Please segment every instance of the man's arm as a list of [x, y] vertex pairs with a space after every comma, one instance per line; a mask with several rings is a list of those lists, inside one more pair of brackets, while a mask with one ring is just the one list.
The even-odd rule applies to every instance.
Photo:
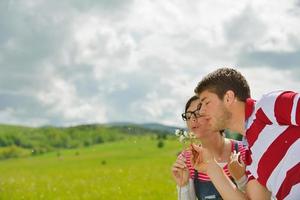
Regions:
[[[216, 188], [224, 200], [251, 200], [270, 199], [270, 192], [263, 186], [257, 181], [253, 179], [246, 183], [246, 191], [245, 193], [239, 190], [232, 182], [224, 172], [222, 168], [218, 164], [207, 149], [202, 148], [203, 158], [201, 163], [199, 163], [194, 159], [193, 162], [196, 168], [200, 168], [204, 170], [210, 178]], [[196, 151], [200, 151], [200, 147], [194, 146], [193, 144], [193, 149]]]
[[225, 174], [223, 171], [215, 161], [213, 161], [208, 164], [207, 169], [207, 173], [224, 200], [260, 200], [271, 199], [271, 193], [255, 179], [250, 180], [246, 185], [246, 192], [244, 193], [238, 189], [236, 187]]
[[246, 186], [246, 192], [248, 199], [253, 200], [258, 200], [271, 199], [271, 193], [255, 179], [253, 179], [249, 181]]
[[247, 199], [246, 195], [235, 186], [232, 182], [226, 175], [221, 167], [217, 164], [215, 160], [213, 158], [207, 165], [207, 173], [214, 185], [224, 200], [242, 200]]
[[[206, 173], [210, 178], [216, 188], [224, 200], [242, 200], [246, 199], [246, 198], [245, 194], [236, 187], [224, 172], [225, 171], [221, 168], [213, 157], [211, 153], [206, 149], [193, 144], [192, 149], [193, 155], [191, 160], [193, 165], [198, 171], [202, 171]], [[201, 152], [201, 157], [195, 155], [200, 152]], [[201, 159], [198, 158], [200, 157]]]

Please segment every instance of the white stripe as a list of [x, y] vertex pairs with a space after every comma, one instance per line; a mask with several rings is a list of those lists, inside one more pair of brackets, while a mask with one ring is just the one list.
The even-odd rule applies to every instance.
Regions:
[[267, 126], [263, 129], [251, 148], [252, 156], [251, 154], [252, 160], [251, 166], [250, 164], [247, 169], [251, 172], [252, 175], [256, 178], [258, 177], [257, 172], [257, 170], [258, 164], [261, 158], [266, 151], [267, 149], [272, 143], [284, 130], [288, 128], [288, 126], [284, 126], [270, 125], [272, 126]]
[[300, 198], [300, 183], [297, 184], [293, 186], [291, 191], [290, 192], [288, 196], [286, 196], [285, 200], [299, 200]]
[[294, 98], [293, 103], [293, 105], [291, 113], [291, 124], [294, 125], [300, 125], [300, 124], [297, 124], [296, 121], [296, 111], [298, 103], [300, 96], [298, 93]]
[[286, 176], [286, 172], [293, 167], [299, 163], [300, 161], [299, 151], [300, 147], [300, 139], [299, 139], [293, 143], [289, 148], [286, 154], [285, 155], [273, 171], [268, 180], [266, 184], [267, 188], [272, 191], [272, 194], [276, 195], [278, 191]]
[[[255, 114], [252, 114], [248, 119], [246, 123], [246, 127], [245, 125], [246, 130], [249, 129], [255, 119]], [[255, 113], [256, 113], [256, 111], [252, 112]]]
[[274, 111], [275, 111], [275, 103], [278, 96], [284, 92], [285, 91], [281, 90], [279, 91], [274, 91], [266, 94], [262, 96], [261, 101], [260, 99], [257, 103], [258, 108], [261, 107], [262, 107], [264, 112], [269, 119], [269, 120], [275, 124], [279, 124], [278, 123], [276, 119]]

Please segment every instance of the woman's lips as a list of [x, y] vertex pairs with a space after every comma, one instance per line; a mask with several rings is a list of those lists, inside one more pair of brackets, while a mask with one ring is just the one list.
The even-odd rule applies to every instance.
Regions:
[[194, 126], [196, 127], [192, 127], [193, 133], [196, 129], [197, 130], [201, 127], [197, 126]]

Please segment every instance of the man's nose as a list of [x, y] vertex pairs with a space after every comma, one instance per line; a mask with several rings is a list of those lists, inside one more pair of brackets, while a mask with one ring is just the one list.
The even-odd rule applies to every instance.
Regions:
[[201, 126], [202, 125], [206, 124], [206, 120], [205, 117], [200, 117], [198, 118], [197, 119], [197, 124], [198, 122]]
[[203, 104], [203, 106], [201, 106], [199, 113], [200, 111], [200, 115], [201, 115], [205, 114], [206, 110], [206, 108]]

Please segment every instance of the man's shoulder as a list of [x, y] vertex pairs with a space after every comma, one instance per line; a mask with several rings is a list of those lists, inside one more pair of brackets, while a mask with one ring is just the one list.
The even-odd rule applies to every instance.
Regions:
[[261, 107], [270, 107], [274, 106], [275, 103], [278, 97], [282, 95], [284, 93], [289, 92], [291, 91], [281, 90], [277, 90], [273, 91], [266, 93], [261, 96], [261, 98], [256, 101], [255, 106], [256, 108]]
[[264, 93], [260, 99], [259, 98], [258, 102], [265, 99], [277, 97], [283, 93], [285, 92], [289, 92], [288, 91], [282, 90], [274, 90], [276, 91], [267, 92], [269, 93]]
[[[290, 90], [276, 90], [274, 91], [273, 91], [266, 93], [261, 96], [261, 98], [256, 101], [255, 106], [257, 108], [265, 108], [263, 107], [271, 108], [275, 106], [275, 102], [280, 99], [281, 101], [279, 102], [284, 102], [288, 100], [290, 100], [298, 93]], [[281, 98], [282, 97], [284, 98]]]

